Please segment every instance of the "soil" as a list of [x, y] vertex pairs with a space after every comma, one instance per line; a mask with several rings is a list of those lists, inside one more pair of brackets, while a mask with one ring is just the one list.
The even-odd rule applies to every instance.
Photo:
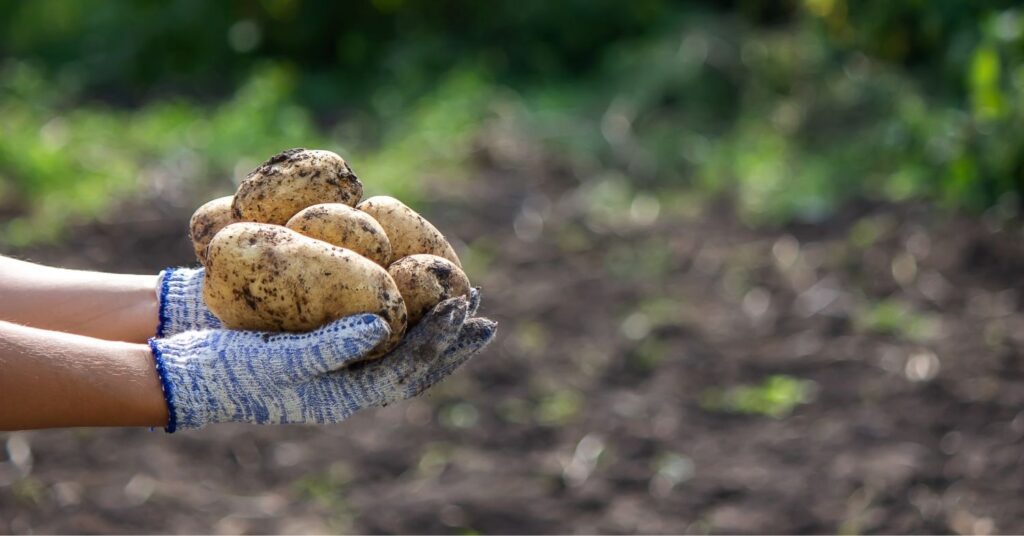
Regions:
[[[221, 425], [172, 435], [141, 429], [80, 429], [0, 434], [0, 532], [76, 533], [337, 532], [383, 533], [832, 532], [941, 533], [1024, 532], [1024, 324], [1018, 278], [1024, 271], [1024, 249], [1019, 220], [952, 215], [917, 205], [863, 205], [848, 207], [825, 222], [772, 229], [746, 227], [725, 202], [705, 203], [697, 214], [674, 197], [661, 197], [656, 216], [611, 221], [587, 204], [575, 179], [554, 171], [487, 168], [465, 189], [432, 191], [424, 214], [453, 237], [473, 282], [484, 287], [481, 313], [500, 322], [497, 342], [444, 384], [418, 399], [359, 414], [340, 425], [326, 427]], [[163, 267], [193, 262], [187, 235], [189, 210], [154, 199], [130, 204], [104, 222], [78, 225], [65, 245], [9, 253], [47, 263], [122, 272], [153, 273]], [[803, 382], [805, 397], [791, 409], [766, 402], [744, 408], [711, 402], [739, 386], [757, 386], [777, 375]]]

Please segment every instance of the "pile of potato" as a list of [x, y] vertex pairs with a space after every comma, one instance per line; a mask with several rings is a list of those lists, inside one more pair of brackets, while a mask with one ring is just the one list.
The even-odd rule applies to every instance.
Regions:
[[414, 325], [437, 303], [452, 296], [469, 296], [470, 284], [451, 245], [431, 223], [398, 200], [383, 195], [362, 200], [363, 186], [344, 159], [331, 151], [294, 149], [277, 154], [248, 174], [233, 196], [215, 199], [201, 206], [190, 219], [190, 235], [197, 257], [206, 269], [203, 300], [227, 328], [272, 331], [307, 331], [339, 318], [358, 313], [375, 313], [383, 317], [391, 326], [391, 336], [371, 353], [370, 358], [382, 355], [399, 343], [408, 325]]

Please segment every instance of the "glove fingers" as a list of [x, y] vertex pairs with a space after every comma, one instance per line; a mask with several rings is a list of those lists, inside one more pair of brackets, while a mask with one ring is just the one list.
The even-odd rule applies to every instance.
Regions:
[[473, 318], [465, 322], [456, 341], [446, 349], [440, 359], [430, 365], [426, 372], [409, 383], [404, 392], [403, 398], [408, 398], [419, 394], [438, 383], [458, 369], [493, 341], [497, 331], [497, 323], [485, 318]]
[[456, 341], [461, 325], [465, 322], [468, 304], [464, 297], [455, 297], [443, 301], [436, 306], [405, 337], [401, 344], [385, 358], [403, 356], [408, 360], [414, 360], [432, 362], [449, 346]]
[[470, 289], [469, 304], [467, 311], [467, 318], [471, 318], [476, 315], [478, 309], [480, 305], [481, 301], [480, 287], [473, 287]]
[[312, 378], [338, 369], [353, 361], [361, 359], [372, 349], [385, 340], [390, 334], [390, 327], [380, 316], [371, 314], [358, 314], [339, 319], [308, 333], [296, 334], [262, 334], [262, 340], [266, 347], [265, 355], [278, 356], [276, 365], [282, 369], [278, 371], [296, 382], [306, 381]]
[[347, 401], [356, 400], [360, 407], [385, 404], [400, 397], [410, 382], [424, 375], [439, 358], [444, 350], [455, 342], [465, 319], [467, 301], [462, 296], [441, 302], [411, 331], [397, 348], [380, 359], [356, 362], [323, 377], [323, 381], [330, 382], [340, 398]]

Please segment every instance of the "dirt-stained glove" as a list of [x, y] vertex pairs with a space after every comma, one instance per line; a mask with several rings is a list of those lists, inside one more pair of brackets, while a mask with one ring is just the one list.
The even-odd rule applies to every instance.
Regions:
[[168, 268], [160, 272], [156, 289], [159, 307], [159, 321], [156, 337], [167, 337], [183, 332], [223, 328], [222, 323], [207, 307], [203, 299], [203, 285], [205, 273], [204, 268]]
[[267, 424], [340, 422], [360, 409], [383, 405], [416, 395], [443, 379], [485, 347], [494, 338], [496, 323], [483, 318], [465, 319], [480, 301], [475, 291], [471, 300], [460, 297], [443, 301], [404, 337], [400, 345], [384, 357], [366, 362], [365, 355], [390, 334], [387, 323], [379, 316], [367, 314], [349, 316], [302, 335], [217, 329], [202, 331], [189, 331], [164, 338], [149, 339], [170, 413], [166, 430], [198, 428], [214, 422], [244, 422]]

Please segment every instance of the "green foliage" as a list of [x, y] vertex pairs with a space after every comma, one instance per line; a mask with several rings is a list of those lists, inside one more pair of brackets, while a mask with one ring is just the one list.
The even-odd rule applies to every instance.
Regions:
[[[570, 154], [599, 155], [603, 165], [623, 170], [631, 183], [692, 186], [711, 193], [732, 192], [750, 223], [780, 223], [794, 218], [813, 221], [827, 217], [841, 203], [853, 197], [898, 200], [918, 197], [931, 198], [950, 208], [985, 209], [1007, 193], [1024, 189], [1024, 75], [1021, 12], [1014, 8], [934, 9], [934, 3], [846, 2], [837, 0], [806, 2], [785, 27], [755, 24], [737, 17], [711, 16], [660, 39], [618, 44], [609, 51], [601, 81], [616, 84], [605, 97], [593, 99], [591, 132], [600, 132], [600, 139], [582, 137], [575, 130], [560, 138]], [[535, 121], [556, 133], [568, 118], [536, 116]], [[927, 28], [903, 25], [904, 16], [932, 21]]]
[[0, 206], [21, 204], [27, 214], [8, 221], [2, 229], [2, 237], [15, 245], [55, 238], [67, 216], [93, 216], [105, 209], [111, 199], [131, 191], [145, 181], [162, 181], [177, 189], [194, 187], [202, 181], [215, 182], [227, 189], [236, 167], [253, 168], [257, 161], [293, 145], [325, 146], [327, 142], [316, 130], [307, 110], [287, 103], [293, 77], [282, 69], [269, 67], [257, 73], [227, 102], [211, 111], [185, 101], [155, 102], [134, 111], [124, 111], [102, 107], [62, 108], [59, 95], [48, 95], [41, 75], [26, 64], [12, 63], [0, 77], [0, 113], [5, 119], [0, 125], [0, 173], [5, 187], [0, 192]]
[[701, 406], [711, 411], [724, 411], [738, 413], [762, 415], [780, 418], [789, 415], [796, 406], [809, 402], [815, 386], [813, 382], [784, 375], [773, 375], [756, 385], [742, 385], [725, 389], [712, 387], [701, 394]]
[[0, 113], [5, 119], [0, 125], [0, 209], [20, 207], [21, 214], [0, 225], [0, 239], [15, 246], [56, 239], [69, 217], [96, 217], [116, 198], [157, 181], [170, 190], [229, 192], [233, 187], [232, 177], [237, 180], [266, 157], [293, 146], [329, 147], [352, 159], [370, 194], [388, 192], [416, 205], [420, 179], [429, 175], [457, 178], [485, 106], [484, 87], [472, 75], [455, 73], [403, 118], [394, 120], [383, 136], [383, 146], [375, 147], [342, 132], [332, 136], [315, 125], [310, 110], [293, 103], [296, 74], [278, 65], [269, 64], [260, 69], [229, 99], [211, 109], [185, 100], [155, 101], [132, 111], [100, 106], [65, 109], [60, 102], [62, 95], [46, 93], [46, 83], [39, 71], [24, 63], [10, 63], [0, 75]]
[[[368, 178], [367, 187], [369, 193], [389, 193], [415, 205], [419, 182], [425, 178], [463, 179], [463, 166], [473, 148], [472, 144], [487, 115], [487, 107], [494, 89], [472, 72], [456, 71], [441, 83], [429, 96], [410, 108], [408, 115], [390, 120], [378, 150], [363, 150], [354, 165], [360, 175]], [[351, 139], [353, 145], [366, 147], [356, 139]]]
[[859, 309], [854, 318], [854, 322], [858, 329], [862, 331], [894, 336], [916, 342], [921, 342], [935, 337], [938, 332], [938, 321], [932, 317], [912, 310], [906, 304], [893, 300], [884, 300]]
[[1024, 12], [1012, 2], [893, 2], [881, 0], [741, 1], [706, 5], [665, 0], [473, 3], [466, 1], [381, 0], [356, 4], [314, 0], [110, 2], [87, 6], [72, 0], [43, 0], [0, 3], [6, 15], [0, 21], [0, 212], [5, 218], [0, 240], [17, 244], [57, 238], [66, 219], [99, 215], [115, 199], [154, 181], [173, 191], [222, 192], [249, 167], [278, 150], [303, 144], [330, 147], [350, 157], [372, 192], [388, 192], [415, 201], [423, 178], [462, 178], [481, 131], [499, 123], [572, 164], [584, 181], [590, 227], [615, 226], [640, 195], [655, 199], [667, 214], [681, 191], [693, 192], [696, 200], [724, 194], [734, 196], [746, 220], [757, 225], [826, 218], [839, 205], [853, 198], [900, 200], [925, 197], [949, 208], [981, 210], [1024, 190]]
[[291, 69], [303, 73], [296, 94], [301, 104], [322, 110], [371, 106], [393, 115], [446, 78], [449, 69], [456, 63], [495, 73], [504, 80], [558, 78], [590, 70], [602, 57], [594, 52], [619, 39], [645, 34], [668, 24], [681, 7], [670, 0], [568, 0], [561, 2], [474, 2], [470, 0], [377, 0], [370, 2], [336, 2], [329, 0], [271, 0], [208, 2], [202, 0], [116, 1], [87, 6], [75, 0], [41, 0], [32, 2], [0, 1], [5, 16], [0, 21], [0, 54], [24, 58], [46, 66], [47, 71], [89, 96], [133, 103], [172, 93], [228, 95], [268, 58], [285, 59]]
[[540, 399], [535, 408], [535, 419], [538, 424], [552, 426], [563, 426], [569, 423], [579, 415], [584, 405], [584, 399], [577, 391], [567, 388], [556, 390]]

